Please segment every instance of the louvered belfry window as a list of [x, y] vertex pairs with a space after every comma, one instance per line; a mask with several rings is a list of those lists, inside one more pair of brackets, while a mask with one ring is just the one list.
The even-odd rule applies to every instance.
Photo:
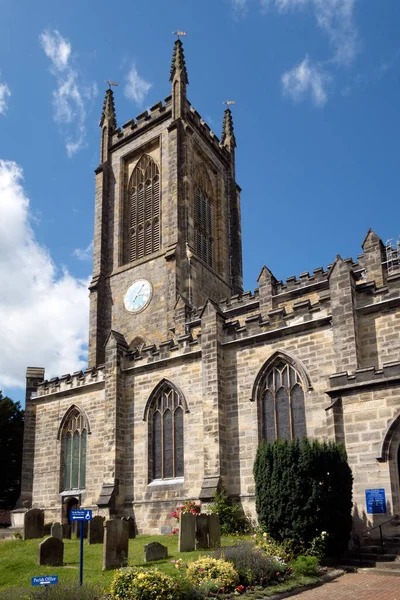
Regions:
[[167, 479], [179, 477], [183, 477], [184, 473], [184, 457], [183, 404], [179, 393], [172, 387], [165, 385], [156, 395], [152, 402], [149, 413], [149, 423], [151, 439], [151, 471], [152, 479]]
[[300, 376], [294, 367], [288, 363], [280, 360], [267, 371], [261, 393], [263, 437], [268, 443], [277, 439], [284, 440], [291, 440], [306, 437], [306, 423], [303, 385]]
[[62, 440], [63, 446], [63, 490], [81, 489], [85, 488], [86, 480], [86, 458], [87, 436], [87, 429], [83, 415], [75, 408], [71, 413], [63, 428]]
[[156, 164], [151, 157], [147, 155], [143, 155], [136, 166], [131, 177], [128, 190], [129, 206], [129, 234], [128, 263], [148, 255], [160, 249], [160, 183], [159, 170]]
[[194, 246], [196, 254], [200, 258], [207, 264], [212, 267], [214, 262], [213, 249], [213, 215], [212, 186], [206, 168], [202, 162], [197, 167], [194, 176]]

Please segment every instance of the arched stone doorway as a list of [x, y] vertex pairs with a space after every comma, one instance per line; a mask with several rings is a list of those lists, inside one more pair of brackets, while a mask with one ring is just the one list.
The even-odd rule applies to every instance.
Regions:
[[70, 516], [70, 511], [73, 510], [79, 509], [80, 505], [80, 500], [76, 497], [68, 497], [64, 499], [63, 508], [63, 523], [68, 523], [71, 527], [71, 534], [76, 536], [78, 523], [75, 521], [71, 523]]
[[392, 498], [391, 515], [400, 514], [400, 412], [393, 421], [390, 423], [381, 446], [381, 453], [378, 459], [379, 462], [388, 464], [390, 480], [390, 486]]

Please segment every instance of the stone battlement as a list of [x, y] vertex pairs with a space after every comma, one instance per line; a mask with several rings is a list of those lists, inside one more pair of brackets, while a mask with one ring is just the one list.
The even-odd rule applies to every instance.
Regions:
[[32, 398], [36, 398], [59, 392], [64, 392], [81, 387], [104, 381], [104, 365], [100, 365], [96, 368], [91, 368], [84, 371], [78, 371], [71, 374], [65, 374], [60, 377], [55, 377], [49, 380], [44, 381], [38, 385], [36, 393], [32, 394]]
[[126, 365], [133, 362], [135, 366], [141, 364], [146, 364], [174, 357], [182, 356], [198, 350], [201, 342], [201, 335], [197, 335], [195, 340], [190, 332], [184, 335], [176, 337], [176, 338], [163, 341], [157, 347], [155, 344], [144, 347], [139, 351], [131, 351], [126, 356]]
[[352, 388], [364, 385], [371, 385], [371, 382], [380, 383], [384, 383], [389, 380], [396, 379], [400, 379], [400, 364], [399, 360], [394, 362], [384, 363], [382, 369], [377, 368], [373, 366], [364, 368], [356, 369], [353, 374], [345, 371], [331, 375], [329, 378], [330, 389], [326, 393], [331, 394], [333, 390], [337, 389]]
[[127, 122], [120, 128], [119, 128], [112, 133], [112, 144], [117, 144], [120, 140], [131, 136], [133, 132], [138, 132], [146, 126], [153, 124], [160, 116], [164, 116], [167, 112], [171, 111], [172, 105], [172, 96], [168, 96], [163, 103], [161, 101], [152, 106], [149, 111], [145, 111], [138, 115], [136, 119], [132, 119]]

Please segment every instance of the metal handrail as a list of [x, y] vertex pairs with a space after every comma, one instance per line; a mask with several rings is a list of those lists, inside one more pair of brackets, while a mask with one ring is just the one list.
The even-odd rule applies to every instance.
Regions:
[[383, 555], [385, 551], [384, 547], [384, 543], [382, 531], [382, 527], [391, 522], [395, 520], [399, 520], [399, 514], [398, 516], [397, 514], [392, 517], [386, 521], [378, 525], [371, 527], [362, 533], [356, 535], [357, 540], [357, 544], [359, 552], [359, 555], [361, 555], [361, 543], [360, 538], [368, 534], [373, 530], [379, 528], [380, 534], [380, 540], [381, 552]]

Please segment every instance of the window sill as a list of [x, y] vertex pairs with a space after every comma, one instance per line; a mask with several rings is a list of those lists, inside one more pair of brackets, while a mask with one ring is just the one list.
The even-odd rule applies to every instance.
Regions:
[[164, 479], [158, 479], [151, 481], [148, 485], [148, 487], [164, 486], [182, 484], [184, 483], [184, 477], [176, 477], [178, 478]]

